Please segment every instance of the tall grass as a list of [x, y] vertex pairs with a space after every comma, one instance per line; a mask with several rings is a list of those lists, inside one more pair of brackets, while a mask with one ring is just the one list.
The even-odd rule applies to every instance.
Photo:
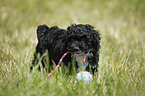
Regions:
[[[69, 96], [67, 95], [80, 96], [107, 96], [105, 95], [114, 96], [145, 96], [145, 29], [145, 16], [144, 12], [145, 8], [145, 0], [128, 0], [124, 1], [114, 0], [52, 0], [0, 0], [0, 96], [26, 96], [37, 95], [41, 96], [45, 95], [52, 96], [56, 95], [61, 96]], [[31, 74], [29, 71], [33, 57], [37, 40], [35, 31], [38, 25], [43, 24], [47, 24], [48, 26], [52, 26], [56, 25], [62, 28], [67, 28], [67, 26], [74, 23], [81, 23], [86, 24], [88, 23], [95, 26], [96, 29], [99, 30], [102, 37], [101, 43], [100, 58], [99, 64], [98, 71], [90, 84], [85, 84], [85, 82], [77, 82], [75, 78], [75, 74], [71, 76], [67, 76], [59, 71], [52, 75], [52, 79], [46, 78], [47, 74], [43, 71], [39, 72], [35, 69]]]

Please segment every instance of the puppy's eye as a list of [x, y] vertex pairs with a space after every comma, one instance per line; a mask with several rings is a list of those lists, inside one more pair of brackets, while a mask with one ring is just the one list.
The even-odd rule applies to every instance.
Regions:
[[70, 39], [72, 40], [70, 41], [80, 41], [82, 39], [75, 37]]
[[76, 38], [75, 36], [75, 40], [80, 41], [82, 40], [82, 38], [77, 36]]

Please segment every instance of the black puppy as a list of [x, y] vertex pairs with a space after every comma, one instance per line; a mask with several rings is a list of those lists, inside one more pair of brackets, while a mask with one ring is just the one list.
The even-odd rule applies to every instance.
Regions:
[[[67, 30], [58, 28], [57, 26], [51, 27], [49, 28], [48, 26], [44, 25], [39, 25], [37, 31], [38, 45], [37, 43], [36, 51], [34, 55], [34, 59], [32, 63], [33, 66], [30, 68], [32, 69], [34, 65], [35, 65], [38, 63], [39, 59], [37, 55], [40, 54], [40, 57], [42, 57], [41, 62], [44, 68], [47, 69], [46, 58], [47, 57], [42, 55], [47, 52], [45, 51], [47, 50], [49, 58], [49, 67], [50, 69], [53, 64], [52, 60], [57, 64], [64, 53], [68, 51], [70, 52], [63, 60], [63, 64], [66, 66], [68, 66], [68, 64], [72, 64], [73, 63], [69, 63], [72, 61], [72, 57], [75, 56], [76, 56], [76, 58], [84, 53], [86, 56], [86, 62], [88, 65], [89, 66], [85, 69], [88, 71], [89, 71], [89, 67], [90, 65], [93, 73], [98, 70], [97, 69], [99, 58], [99, 52], [98, 52], [100, 48], [100, 39], [99, 33], [98, 31], [94, 29], [94, 27], [88, 24], [87, 25], [77, 24], [79, 25], [73, 24], [75, 25], [68, 26]], [[76, 60], [76, 66], [77, 72], [80, 65], [79, 64], [79, 60]], [[71, 66], [73, 65], [69, 65]]]

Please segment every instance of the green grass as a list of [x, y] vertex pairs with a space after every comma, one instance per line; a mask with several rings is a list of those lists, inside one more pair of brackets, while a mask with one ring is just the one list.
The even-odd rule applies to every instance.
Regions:
[[[145, 12], [144, 14], [145, 6], [145, 0], [79, 0], [0, 0], [0, 96], [46, 96], [44, 95], [51, 96], [93, 96], [145, 96]], [[66, 76], [57, 71], [52, 77], [52, 79], [45, 78], [41, 79], [42, 77], [46, 76], [46, 73], [42, 71], [37, 73], [37, 69], [31, 73], [29, 71], [30, 66], [33, 58], [33, 54], [37, 43], [36, 33], [35, 31], [38, 25], [43, 24], [47, 24], [48, 26], [52, 26], [56, 25], [62, 28], [67, 28], [67, 26], [74, 23], [79, 23], [88, 24], [94, 25], [97, 30], [99, 30], [102, 38], [101, 42], [100, 59], [99, 63], [98, 72], [94, 77], [93, 81], [89, 84], [85, 84], [84, 82], [77, 82], [74, 76]]]

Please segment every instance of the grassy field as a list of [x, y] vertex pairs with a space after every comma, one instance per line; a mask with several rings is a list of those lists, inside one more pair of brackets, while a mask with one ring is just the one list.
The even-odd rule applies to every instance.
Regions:
[[[0, 0], [0, 96], [63, 96], [145, 96], [145, 11], [145, 0]], [[37, 43], [36, 32], [35, 32], [38, 25], [43, 24], [47, 24], [48, 26], [52, 26], [56, 25], [62, 28], [67, 28], [67, 26], [74, 23], [92, 24], [98, 31], [99, 29], [102, 38], [101, 43], [100, 58], [98, 70], [97, 74], [94, 76], [93, 80], [90, 84], [86, 84], [83, 82], [77, 82], [73, 76], [66, 76], [60, 72], [56, 72], [51, 79], [46, 78], [40, 79], [48, 74], [42, 71], [37, 73], [37, 69], [31, 73], [29, 71], [30, 66], [33, 58], [33, 54]]]

